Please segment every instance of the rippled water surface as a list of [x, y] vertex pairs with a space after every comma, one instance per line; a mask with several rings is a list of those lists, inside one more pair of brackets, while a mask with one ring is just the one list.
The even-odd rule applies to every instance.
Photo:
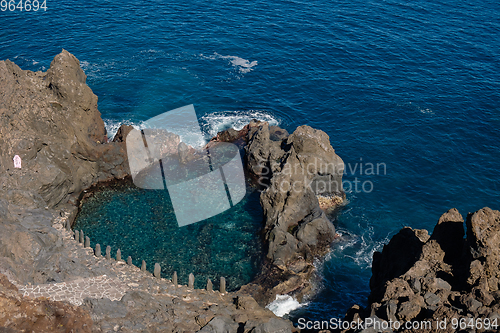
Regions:
[[262, 256], [261, 237], [259, 232], [262, 215], [257, 192], [248, 191], [247, 197], [236, 206], [219, 215], [194, 224], [179, 228], [168, 192], [161, 190], [145, 190], [137, 188], [130, 182], [98, 187], [93, 195], [85, 201], [74, 225], [74, 230], [83, 230], [85, 235], [90, 235], [91, 245], [95, 249], [95, 244], [100, 243], [103, 255], [107, 245], [111, 246], [114, 259], [118, 248], [124, 261], [131, 255], [134, 266], [142, 267], [142, 260], [146, 261], [148, 271], [153, 271], [155, 263], [160, 263], [163, 277], [170, 278], [175, 270], [180, 284], [187, 284], [189, 273], [195, 274], [195, 288], [205, 288], [209, 277], [217, 288], [220, 277], [225, 277], [228, 290], [232, 291], [253, 280], [260, 265]]
[[[207, 136], [233, 125], [240, 126], [254, 117], [274, 122], [292, 131], [299, 125], [305, 124], [324, 130], [329, 136], [336, 151], [353, 170], [356, 164], [385, 163], [385, 171], [375, 175], [355, 169], [344, 177], [348, 181], [372, 182], [373, 190], [368, 193], [352, 188], [347, 194], [349, 202], [334, 223], [343, 237], [334, 244], [332, 252], [318, 263], [321, 292], [306, 305], [292, 313], [293, 318], [327, 319], [342, 315], [354, 303], [364, 304], [367, 296], [372, 254], [403, 226], [432, 229], [439, 216], [453, 206], [465, 214], [487, 206], [498, 209], [500, 196], [499, 170], [500, 82], [500, 6], [498, 1], [406, 1], [392, 0], [308, 1], [240, 1], [235, 3], [190, 1], [177, 2], [143, 1], [111, 2], [48, 1], [48, 11], [43, 13], [0, 13], [0, 59], [9, 58], [25, 69], [46, 70], [53, 58], [63, 47], [76, 55], [88, 76], [87, 82], [99, 97], [99, 108], [111, 133], [122, 121], [137, 125], [155, 115], [188, 104], [194, 104]], [[121, 198], [134, 195], [119, 193], [116, 198], [101, 205], [120, 221], [131, 219], [135, 231], [140, 224], [133, 213], [126, 216], [119, 208]], [[213, 235], [222, 226], [214, 222], [211, 227], [195, 226], [192, 231]], [[121, 241], [124, 237], [115, 230], [106, 236]], [[243, 206], [241, 213], [253, 217], [254, 210]], [[153, 206], [164, 204], [157, 198], [152, 200]], [[212, 254], [222, 251], [213, 243]], [[195, 260], [212, 260], [208, 254]]]

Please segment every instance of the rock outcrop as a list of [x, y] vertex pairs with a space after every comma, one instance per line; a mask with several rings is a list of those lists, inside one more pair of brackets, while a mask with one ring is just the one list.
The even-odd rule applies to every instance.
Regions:
[[[234, 305], [232, 297], [215, 297], [206, 292], [195, 295], [186, 294], [186, 290], [175, 290], [172, 294], [160, 294], [153, 297], [148, 293], [135, 291], [126, 293], [121, 300], [113, 302], [106, 299], [87, 299], [82, 307], [91, 311], [95, 323], [105, 331], [112, 331], [115, 327], [121, 331], [140, 332], [198, 332], [203, 333], [238, 332], [291, 332], [291, 325], [286, 321], [278, 318], [270, 311], [259, 306], [254, 299], [248, 296], [240, 295], [234, 297]], [[182, 298], [189, 298], [184, 302]]]
[[[77, 59], [67, 51], [64, 51], [55, 57], [46, 73], [24, 71], [8, 60], [0, 62], [0, 175], [3, 190], [15, 191], [21, 196], [27, 192], [36, 193], [35, 202], [52, 208], [57, 207], [71, 199], [75, 200], [82, 190], [99, 181], [125, 177], [129, 173], [124, 144], [117, 143], [105, 144], [107, 140], [106, 131], [97, 106], [97, 98], [86, 84], [86, 77]], [[13, 158], [17, 154], [22, 160], [22, 169], [14, 169]], [[21, 203], [11, 198], [10, 203]]]
[[[420, 329], [419, 332], [454, 332], [466, 328], [470, 332], [498, 331], [500, 327], [500, 292], [499, 288], [500, 276], [500, 212], [486, 207], [476, 212], [468, 214], [465, 225], [467, 234], [464, 230], [464, 219], [456, 209], [452, 209], [441, 216], [431, 236], [424, 230], [403, 229], [384, 247], [382, 252], [374, 254], [370, 287], [369, 307], [362, 309], [356, 306], [351, 309], [346, 319], [353, 320], [371, 317], [386, 322], [398, 322], [402, 324], [412, 321], [428, 321], [433, 325], [425, 329]], [[438, 321], [448, 320], [446, 328], [436, 326]], [[464, 327], [453, 327], [452, 318]], [[398, 331], [412, 332], [401, 327]], [[490, 329], [486, 329], [485, 323], [489, 323]], [[481, 327], [475, 326], [480, 321]]]
[[0, 331], [5, 332], [38, 332], [42, 333], [71, 332], [77, 332], [88, 333], [92, 332], [93, 324], [89, 313], [78, 307], [66, 303], [53, 301], [45, 299], [39, 299], [31, 300], [20, 296], [17, 289], [4, 275], [0, 274]]
[[[96, 182], [124, 177], [129, 173], [124, 142], [107, 143], [106, 131], [97, 106], [97, 98], [85, 83], [86, 77], [75, 56], [64, 50], [55, 57], [46, 73], [24, 71], [8, 60], [0, 62], [0, 211], [0, 271], [10, 278], [16, 277], [20, 283], [43, 283], [58, 280], [56, 272], [68, 277], [78, 273], [74, 266], [61, 260], [61, 238], [51, 226], [51, 221], [63, 211], [70, 212], [73, 219], [77, 211], [76, 203], [81, 192]], [[21, 168], [15, 168], [13, 160], [17, 155], [21, 160]]]
[[[23, 283], [41, 283], [57, 280], [55, 270], [69, 276], [73, 274], [71, 267], [61, 267], [60, 256], [61, 239], [51, 226], [51, 221], [63, 211], [71, 212], [73, 219], [77, 211], [76, 203], [82, 191], [99, 181], [122, 178], [129, 174], [125, 145], [122, 141], [107, 143], [106, 131], [97, 106], [97, 98], [86, 84], [86, 77], [77, 59], [64, 49], [60, 54], [55, 57], [46, 73], [24, 71], [8, 60], [0, 62], [0, 206], [2, 211], [0, 227], [0, 255], [1, 270], [9, 277], [15, 276]], [[21, 168], [15, 168], [13, 158], [17, 155], [21, 160]]]
[[[125, 140], [132, 127], [123, 125], [112, 142], [108, 142], [104, 125], [97, 107], [97, 98], [85, 83], [86, 77], [75, 57], [64, 49], [52, 62], [49, 70], [45, 73], [24, 71], [10, 61], [0, 61], [0, 273], [28, 294], [40, 295], [40, 284], [44, 285], [45, 290], [61, 290], [49, 295], [64, 299], [66, 293], [73, 293], [54, 283], [70, 282], [71, 289], [83, 279], [90, 287], [98, 281], [108, 281], [108, 277], [123, 287], [124, 297], [119, 301], [110, 299], [105, 292], [99, 297], [86, 299], [82, 309], [69, 304], [41, 298], [23, 298], [14, 287], [0, 288], [0, 325], [10, 332], [19, 330], [88, 332], [94, 320], [94, 331], [114, 331], [118, 329], [130, 332], [156, 331], [167, 332], [192, 331], [218, 331], [221, 327], [230, 331], [272, 331], [277, 327], [284, 332], [291, 332], [291, 324], [262, 308], [251, 298], [244, 302], [234, 294], [220, 294], [174, 286], [170, 280], [152, 278], [151, 274], [113, 260], [95, 257], [92, 251], [75, 242], [66, 230], [75, 218], [79, 199], [86, 190], [99, 182], [123, 178], [130, 175], [126, 151]], [[139, 282], [126, 283], [135, 273]], [[16, 167], [13, 159], [21, 158], [21, 168]]]
[[244, 147], [246, 169], [261, 191], [260, 199], [264, 214], [264, 237], [267, 247], [267, 263], [254, 283], [244, 286], [242, 290], [254, 296], [262, 305], [274, 299], [277, 294], [292, 294], [299, 299], [311, 290], [310, 278], [314, 270], [312, 263], [314, 257], [324, 253], [336, 236], [335, 228], [319, 205], [318, 196], [337, 197], [340, 204], [345, 197], [342, 187], [343, 161], [335, 152], [330, 143], [328, 135], [322, 131], [306, 126], [299, 126], [290, 136], [287, 131], [275, 126], [271, 126], [266, 122], [253, 121], [240, 131], [230, 130], [219, 133], [210, 144], [214, 145], [218, 141], [227, 141], [236, 143]]

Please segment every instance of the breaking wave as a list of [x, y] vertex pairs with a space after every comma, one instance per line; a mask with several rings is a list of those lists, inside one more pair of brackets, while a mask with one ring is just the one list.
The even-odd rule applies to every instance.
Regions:
[[133, 122], [129, 120], [121, 120], [103, 119], [107, 133], [108, 139], [112, 140], [116, 134], [119, 128], [122, 124], [130, 125], [137, 129], [141, 129], [143, 128], [142, 124], [144, 123], [142, 122]]
[[278, 126], [281, 122], [279, 119], [270, 114], [263, 111], [255, 110], [251, 110], [249, 111], [230, 111], [218, 112], [207, 114], [200, 118], [200, 123], [203, 131], [208, 137], [212, 137], [216, 136], [218, 132], [232, 128], [240, 130], [252, 120], [254, 119], [267, 122], [271, 125]]
[[276, 295], [276, 299], [265, 307], [273, 312], [277, 317], [282, 317], [294, 310], [308, 304], [306, 303], [299, 303], [296, 299], [291, 296], [287, 295]]

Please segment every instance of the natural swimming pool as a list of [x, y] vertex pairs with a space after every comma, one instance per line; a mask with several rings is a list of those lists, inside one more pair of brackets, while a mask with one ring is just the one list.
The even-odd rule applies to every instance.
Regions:
[[259, 269], [262, 255], [262, 243], [260, 235], [262, 216], [258, 192], [248, 188], [246, 197], [231, 209], [209, 219], [182, 227], [178, 227], [171, 201], [167, 191], [159, 190], [146, 190], [135, 187], [131, 180], [111, 184], [101, 185], [92, 189], [91, 195], [83, 201], [75, 222], [73, 229], [82, 230], [90, 238], [92, 247], [99, 243], [104, 250], [109, 244], [113, 258], [117, 249], [121, 250], [123, 261], [130, 255], [134, 265], [140, 267], [142, 260], [146, 261], [148, 270], [152, 271], [155, 263], [159, 263], [162, 270], [162, 277], [171, 278], [173, 272], [177, 271], [179, 284], [187, 284], [190, 272], [195, 275], [195, 288], [204, 288], [209, 277], [217, 288], [220, 276], [226, 277], [228, 291], [235, 290], [241, 286], [252, 281]]

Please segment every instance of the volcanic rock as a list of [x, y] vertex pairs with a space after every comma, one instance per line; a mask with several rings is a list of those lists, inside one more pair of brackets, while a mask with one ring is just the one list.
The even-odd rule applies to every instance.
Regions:
[[264, 236], [267, 248], [266, 256], [268, 263], [253, 283], [242, 287], [242, 290], [254, 296], [262, 306], [275, 298], [276, 294], [292, 294], [299, 299], [311, 290], [310, 278], [314, 270], [312, 263], [313, 258], [326, 252], [336, 235], [334, 226], [319, 205], [318, 196], [338, 197], [337, 203], [341, 203], [345, 197], [342, 187], [343, 161], [335, 152], [330, 143], [328, 135], [322, 131], [306, 126], [299, 126], [290, 136], [287, 131], [276, 126], [271, 126], [266, 122], [253, 121], [238, 132], [232, 130], [219, 133], [216, 137], [226, 141], [235, 139], [244, 141], [245, 161], [246, 169], [261, 191], [260, 200], [264, 213]]
[[[499, 284], [500, 272], [498, 268], [500, 264], [500, 212], [486, 208], [468, 214], [466, 221], [467, 234], [465, 239], [464, 221], [458, 210], [452, 209], [442, 215], [430, 237], [425, 230], [402, 229], [383, 249], [381, 253], [375, 253], [372, 268], [372, 277], [370, 283], [371, 293], [369, 299], [370, 305], [364, 310], [358, 306], [350, 310], [346, 321], [356, 317], [365, 318], [375, 315], [382, 320], [388, 321], [396, 319], [402, 321], [418, 320], [423, 321], [427, 320], [433, 323], [433, 327], [422, 331], [429, 332], [454, 332], [450, 325], [452, 318], [468, 322], [473, 317], [475, 321], [488, 322], [497, 326], [483, 327], [474, 331], [497, 331], [500, 324], [500, 301]], [[436, 321], [448, 320], [448, 326], [446, 330], [436, 327]]]
[[[233, 301], [234, 294], [191, 290], [172, 285], [168, 280], [155, 278], [133, 266], [124, 265], [113, 260], [93, 256], [93, 250], [76, 243], [64, 229], [69, 229], [76, 215], [80, 198], [87, 195], [91, 186], [122, 179], [130, 175], [126, 151], [126, 137], [133, 127], [122, 125], [112, 142], [108, 142], [104, 125], [97, 107], [97, 98], [86, 84], [86, 77], [77, 59], [64, 49], [52, 62], [47, 73], [24, 71], [9, 60], [0, 61], [0, 326], [11, 332], [24, 331], [49, 332], [91, 332], [93, 319], [95, 331], [115, 331], [122, 329], [131, 332], [157, 331], [164, 332], [198, 331], [211, 323], [218, 330], [221, 317], [226, 328], [246, 327], [252, 329], [273, 319], [277, 324], [288, 328], [283, 332], [291, 332], [290, 323], [275, 316], [268, 310], [261, 308], [249, 310], [237, 308]], [[81, 307], [44, 299], [23, 298], [7, 279], [21, 288], [39, 288], [42, 283], [46, 288], [60, 282], [92, 281], [97, 277], [110, 277], [119, 282], [114, 288], [124, 288], [124, 296], [118, 301], [107, 298], [86, 298]], [[179, 143], [164, 148], [177, 155]], [[21, 159], [21, 168], [15, 168], [13, 159], [17, 154]], [[63, 297], [67, 291], [60, 290], [50, 297]], [[132, 278], [140, 283], [122, 284]], [[134, 287], [141, 290], [127, 290]], [[259, 313], [257, 318], [252, 312]]]
[[0, 274], [0, 331], [5, 332], [38, 332], [42, 333], [71, 332], [92, 332], [93, 324], [91, 319], [89, 313], [78, 307], [66, 303], [47, 300], [48, 299], [27, 299], [18, 294], [18, 290], [4, 275]]

